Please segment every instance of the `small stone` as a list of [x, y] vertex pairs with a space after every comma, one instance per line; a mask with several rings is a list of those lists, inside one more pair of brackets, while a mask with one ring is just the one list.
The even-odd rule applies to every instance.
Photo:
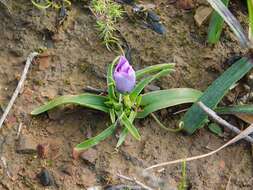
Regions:
[[51, 174], [50, 174], [48, 170], [44, 169], [40, 170], [42, 171], [36, 176], [39, 178], [40, 182], [43, 186], [50, 186], [54, 184], [54, 180]]
[[198, 7], [195, 13], [194, 18], [196, 22], [199, 27], [206, 22], [212, 13], [213, 9], [211, 7], [201, 6], [199, 7]]
[[43, 158], [47, 158], [49, 153], [49, 147], [50, 147], [49, 143], [45, 143], [41, 144], [38, 144], [37, 148], [37, 152], [39, 157], [45, 159]]
[[89, 162], [90, 163], [94, 163], [97, 158], [97, 150], [92, 148], [91, 148], [86, 151], [82, 153], [81, 154], [81, 158], [84, 160]]
[[32, 136], [27, 134], [21, 134], [18, 140], [16, 148], [16, 152], [22, 154], [32, 154], [37, 152], [37, 147], [36, 149], [37, 144]]

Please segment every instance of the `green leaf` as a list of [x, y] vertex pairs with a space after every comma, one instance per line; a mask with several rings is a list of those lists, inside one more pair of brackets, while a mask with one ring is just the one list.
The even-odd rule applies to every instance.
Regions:
[[253, 42], [253, 4], [252, 0], [247, 0], [248, 11], [249, 15], [249, 38], [252, 44]]
[[146, 75], [151, 74], [155, 74], [153, 73], [159, 72], [166, 69], [173, 69], [175, 65], [174, 63], [167, 63], [163, 64], [159, 64], [147, 67], [143, 69], [136, 71], [136, 79], [138, 80]]
[[188, 88], [175, 88], [173, 89], [163, 90], [146, 93], [147, 94], [142, 95], [141, 103], [140, 104], [143, 108], [143, 110], [139, 112], [138, 111], [137, 118], [143, 118], [150, 114], [151, 113], [161, 109], [181, 104], [187, 103], [191, 103], [197, 101], [198, 99], [202, 94], [203, 93], [199, 91], [194, 89]]
[[[122, 144], [125, 140], [126, 136], [127, 136], [129, 131], [127, 131], [129, 130], [125, 127], [121, 133], [118, 141], [116, 147], [117, 148], [122, 145]], [[131, 111], [129, 118], [129, 120], [132, 124], [137, 114], [135, 111]]]
[[118, 60], [119, 60], [120, 56], [119, 56], [115, 58], [111, 64], [109, 64], [107, 74], [107, 81], [108, 93], [108, 97], [111, 99], [115, 99], [116, 95], [115, 97], [115, 93], [114, 88], [115, 90], [113, 75], [113, 70], [115, 65]]
[[[124, 112], [122, 115], [122, 118], [120, 120], [121, 122], [128, 130], [135, 139], [140, 140], [141, 138], [141, 137], [137, 129], [128, 118]], [[120, 117], [119, 115], [118, 117]]]
[[[244, 57], [235, 63], [229, 68], [217, 79], [212, 83], [204, 93], [204, 94], [197, 100], [202, 102], [207, 106], [212, 109], [214, 109], [221, 100], [225, 94], [229, 91], [229, 88], [245, 75], [253, 66], [253, 64], [248, 58]], [[204, 123], [204, 122], [207, 118], [207, 114], [196, 104], [194, 104], [186, 113], [182, 119], [182, 122], [184, 130], [191, 134], [196, 130], [199, 128], [203, 127]]]
[[235, 114], [242, 113], [249, 114], [253, 114], [253, 105], [233, 105], [235, 106], [220, 107], [216, 108], [215, 111], [220, 114]]
[[129, 132], [127, 128], [125, 127], [121, 133], [120, 134], [119, 139], [117, 143], [116, 148], [120, 147], [125, 140], [125, 139]]
[[68, 104], [75, 104], [83, 106], [90, 108], [95, 109], [108, 113], [109, 111], [106, 105], [105, 104], [106, 101], [108, 101], [107, 97], [85, 93], [86, 94], [76, 95], [69, 95], [58, 97], [35, 109], [30, 113], [33, 115], [37, 115], [47, 111], [61, 105]]
[[[219, 41], [223, 26], [224, 22], [223, 18], [222, 18], [215, 10], [212, 14], [209, 25], [208, 32], [208, 43], [214, 44], [218, 42]], [[229, 2], [229, 0], [222, 0], [222, 1], [226, 7], [228, 6]]]
[[79, 143], [81, 144], [76, 145], [75, 150], [80, 151], [82, 151], [92, 147], [93, 146], [97, 145], [97, 144], [113, 134], [114, 130], [115, 132], [115, 127], [116, 127], [115, 123], [113, 124], [103, 131], [96, 136], [84, 141], [85, 142]]
[[145, 87], [147, 85], [153, 81], [154, 80], [162, 76], [164, 76], [168, 74], [172, 71], [174, 70], [172, 69], [166, 69], [164, 70], [163, 70], [156, 74], [152, 76], [147, 77], [140, 81], [135, 87], [130, 94], [130, 98], [132, 102], [136, 102], [136, 100], [139, 95]]
[[221, 128], [218, 124], [214, 123], [212, 123], [208, 125], [209, 130], [213, 133], [220, 136], [223, 132]]
[[219, 13], [219, 14], [230, 27], [231, 29], [237, 37], [240, 42], [242, 47], [246, 47], [249, 48], [249, 44], [250, 44], [249, 40], [245, 34], [245, 33], [242, 27], [239, 22], [229, 10], [222, 2], [223, 1], [217, 0], [207, 0], [213, 8], [213, 9]]

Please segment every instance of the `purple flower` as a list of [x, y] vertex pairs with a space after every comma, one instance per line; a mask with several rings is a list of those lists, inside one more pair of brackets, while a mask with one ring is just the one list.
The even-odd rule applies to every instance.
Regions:
[[123, 93], [128, 93], [132, 91], [135, 85], [136, 81], [135, 71], [124, 56], [120, 56], [119, 62], [118, 63], [114, 71], [114, 79], [116, 84], [116, 88], [118, 92]]

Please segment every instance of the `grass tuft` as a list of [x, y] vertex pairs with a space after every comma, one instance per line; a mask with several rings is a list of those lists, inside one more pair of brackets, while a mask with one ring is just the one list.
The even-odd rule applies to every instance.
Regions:
[[91, 10], [96, 17], [97, 19], [96, 25], [100, 33], [99, 37], [100, 37], [105, 45], [106, 45], [107, 49], [111, 50], [112, 46], [115, 45], [119, 45], [119, 40], [116, 36], [115, 34], [116, 28], [116, 24], [118, 20], [118, 19], [122, 18], [123, 12], [123, 10], [120, 5], [111, 0], [92, 0], [91, 5]]

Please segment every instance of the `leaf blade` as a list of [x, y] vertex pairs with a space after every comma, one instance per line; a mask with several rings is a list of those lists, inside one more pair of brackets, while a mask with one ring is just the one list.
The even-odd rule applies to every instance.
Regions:
[[143, 118], [150, 114], [151, 113], [161, 109], [181, 104], [187, 103], [191, 103], [197, 101], [198, 99], [202, 94], [203, 93], [199, 91], [194, 89], [186, 88], [172, 88], [172, 89], [157, 91], [147, 93], [143, 95], [141, 101], [140, 106], [144, 107], [142, 111], [138, 112], [137, 117], [138, 118]]
[[37, 115], [47, 111], [61, 105], [68, 104], [75, 104], [83, 106], [90, 108], [95, 109], [108, 113], [109, 111], [105, 103], [108, 100], [107, 97], [85, 93], [86, 94], [76, 95], [70, 95], [62, 96], [58, 97], [35, 109], [31, 112], [31, 115]]
[[81, 143], [75, 146], [75, 150], [79, 151], [83, 151], [96, 145], [100, 142], [104, 140], [111, 135], [112, 135], [115, 130], [116, 126], [115, 123], [113, 124], [103, 131], [96, 136], [84, 141]]
[[167, 63], [163, 64], [159, 64], [150, 66], [140, 70], [136, 71], [136, 79], [138, 80], [144, 76], [148, 74], [153, 74], [157, 72], [159, 72], [165, 69], [173, 69], [175, 65], [174, 63]]
[[249, 40], [246, 36], [242, 27], [239, 22], [228, 9], [220, 0], [207, 0], [210, 4], [215, 10], [215, 11], [219, 13], [219, 14], [225, 21], [230, 27], [239, 40], [242, 47], [246, 47], [249, 48], [249, 44], [250, 44]]
[[122, 115], [122, 117], [120, 121], [122, 122], [122, 123], [127, 129], [135, 139], [140, 140], [141, 138], [141, 137], [137, 129], [128, 118], [124, 112]]
[[[212, 14], [209, 25], [208, 30], [208, 43], [213, 44], [217, 43], [219, 41], [221, 33], [223, 28], [224, 22], [223, 18], [220, 16], [218, 12], [214, 11]], [[222, 0], [222, 1], [226, 7], [228, 6], [229, 2], [229, 0]]]
[[[210, 85], [204, 93], [204, 94], [197, 100], [202, 102], [207, 106], [212, 109], [214, 109], [223, 97], [228, 91], [231, 86], [237, 81], [243, 77], [252, 67], [253, 69], [253, 64], [250, 59], [249, 59], [245, 57], [239, 60], [235, 63], [228, 69], [217, 79]], [[196, 104], [194, 104], [186, 113], [183, 117], [182, 120], [184, 130], [188, 133], [191, 134], [196, 130], [199, 128], [203, 127], [207, 118], [207, 116], [205, 112]]]
[[166, 69], [164, 70], [163, 70], [156, 74], [145, 78], [138, 83], [130, 94], [130, 98], [134, 103], [136, 100], [136, 99], [145, 87], [147, 85], [153, 81], [154, 80], [162, 76], [164, 76], [168, 74], [174, 70], [172, 69]]
[[237, 113], [253, 114], [253, 105], [236, 105], [232, 106], [222, 107], [218, 107], [214, 110], [218, 113], [221, 114], [239, 114]]
[[119, 56], [115, 58], [111, 64], [109, 64], [107, 72], [107, 82], [108, 92], [108, 96], [110, 99], [114, 99], [116, 97], [115, 94], [114, 82], [113, 75], [113, 69], [117, 61], [119, 60], [120, 56]]

